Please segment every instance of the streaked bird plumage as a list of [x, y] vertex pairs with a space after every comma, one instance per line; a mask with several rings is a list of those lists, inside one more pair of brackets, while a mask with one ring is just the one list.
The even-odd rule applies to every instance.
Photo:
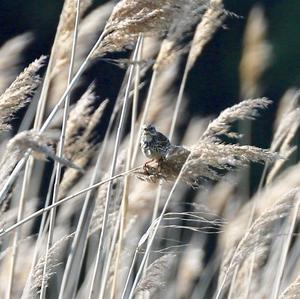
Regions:
[[157, 131], [153, 125], [144, 125], [142, 129], [142, 131], [140, 143], [141, 149], [144, 155], [148, 158], [155, 160], [162, 160], [166, 158], [168, 154], [172, 147], [172, 145], [167, 137], [161, 133]]

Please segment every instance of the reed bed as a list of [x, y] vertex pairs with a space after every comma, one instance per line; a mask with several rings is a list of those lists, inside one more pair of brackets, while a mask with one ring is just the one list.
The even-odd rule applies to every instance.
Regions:
[[[264, 115], [277, 99], [262, 97], [260, 78], [271, 62], [271, 46], [267, 40], [267, 21], [261, 7], [254, 7], [248, 19], [240, 68], [241, 94], [246, 97], [208, 119], [198, 116], [187, 121], [184, 117], [189, 99], [184, 93], [192, 69], [217, 31], [221, 33], [227, 18], [237, 18], [235, 14], [227, 11], [221, 0], [122, 0], [117, 3], [109, 2], [96, 8], [87, 0], [65, 0], [52, 48], [48, 57], [42, 56], [34, 61], [17, 76], [16, 69], [22, 58], [21, 52], [27, 45], [28, 34], [15, 37], [0, 48], [0, 125], [2, 158], [0, 166], [0, 297], [8, 299], [19, 298], [89, 298], [179, 298], [232, 298], [281, 299], [300, 298], [299, 275], [300, 264], [299, 213], [300, 186], [299, 163], [293, 156], [298, 151], [297, 136], [300, 124], [299, 90], [290, 88], [279, 102], [272, 140], [268, 148], [243, 143], [242, 133], [249, 134], [250, 126], [241, 128], [239, 124], [253, 122]], [[82, 72], [88, 73], [100, 62], [104, 61], [112, 68], [120, 67], [123, 72], [123, 81], [113, 97], [106, 97], [106, 90], [100, 90], [93, 79], [78, 98], [73, 87], [84, 84]], [[152, 124], [170, 140], [170, 146], [164, 158], [146, 159], [140, 147], [141, 128], [145, 124]], [[253, 194], [241, 191], [247, 177], [243, 171], [253, 164], [261, 164], [264, 170], [258, 177]]]

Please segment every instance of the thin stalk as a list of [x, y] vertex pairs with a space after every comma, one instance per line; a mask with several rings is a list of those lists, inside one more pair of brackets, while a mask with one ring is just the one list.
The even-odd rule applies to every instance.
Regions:
[[[119, 230], [120, 226], [120, 222], [122, 221], [122, 212], [124, 212], [120, 209], [118, 213], [117, 220], [117, 221], [115, 224], [116, 230], [115, 228], [110, 248], [110, 249], [108, 253], [107, 261], [105, 267], [104, 266], [103, 278], [101, 282], [101, 286], [99, 296], [98, 298], [104, 298], [106, 288], [106, 283], [108, 276], [110, 268], [111, 263], [114, 255], [115, 249], [115, 245], [117, 242], [118, 236], [120, 232]], [[115, 298], [111, 296], [109, 296], [112, 298]]]
[[[156, 219], [158, 215], [160, 201], [162, 189], [162, 183], [161, 181], [158, 187], [154, 204], [152, 214], [151, 223], [153, 223]], [[148, 256], [146, 261], [143, 273], [143, 278], [146, 274], [146, 272], [149, 261], [149, 256]], [[147, 243], [149, 243], [149, 238], [148, 241]]]
[[[248, 275], [248, 280], [247, 287], [245, 295], [245, 298], [248, 299], [249, 297], [253, 272], [256, 256], [256, 251], [254, 248], [254, 251], [251, 256], [250, 267]], [[254, 199], [251, 209], [250, 215], [247, 227], [247, 229], [249, 229], [253, 222], [257, 205], [258, 196], [257, 195]], [[263, 171], [259, 184], [257, 193], [259, 194], [261, 191], [263, 187], [263, 183], [264, 183], [269, 165], [267, 162], [264, 167]], [[235, 282], [236, 274], [235, 272], [234, 278], [232, 282], [232, 286]], [[237, 269], [234, 271], [237, 272]]]
[[188, 64], [186, 63], [182, 79], [178, 95], [176, 102], [174, 113], [172, 119], [172, 121], [169, 133], [169, 140], [172, 141], [175, 129], [176, 124], [178, 117], [179, 111], [182, 101], [185, 88], [188, 76], [189, 70], [190, 70]]
[[[109, 206], [111, 195], [112, 186], [112, 182], [110, 180], [108, 187], [103, 218], [102, 227], [97, 252], [93, 275], [92, 278], [92, 282], [88, 298], [94, 298], [96, 285], [94, 285], [100, 272], [100, 261], [102, 257], [103, 245], [107, 227], [108, 214], [109, 210], [108, 208]], [[113, 155], [112, 164], [110, 172], [110, 176], [114, 176], [116, 168], [117, 159], [122, 135], [124, 130], [125, 121], [129, 104], [129, 96], [130, 88], [133, 76], [134, 64], [130, 66], [129, 76], [124, 99], [124, 103], [122, 109], [119, 125], [117, 130], [117, 134], [115, 144]], [[138, 50], [141, 38], [139, 37], [133, 56], [133, 60], [135, 60], [137, 56], [137, 50]]]
[[[88, 192], [85, 199], [78, 223], [75, 235], [68, 258], [59, 295], [59, 299], [68, 298], [74, 298], [78, 284], [81, 266], [84, 258], [84, 254], [86, 249], [88, 230], [90, 223], [95, 204], [94, 200], [89, 200], [93, 192]], [[92, 176], [90, 183], [90, 186], [96, 183], [98, 172], [103, 155], [106, 149], [106, 147], [111, 130], [118, 113], [120, 105], [116, 104], [109, 122], [101, 148], [99, 152]], [[128, 74], [126, 73], [124, 80], [125, 83]], [[120, 100], [120, 95], [116, 102], [117, 104]], [[72, 272], [72, 280], [69, 279]], [[123, 90], [122, 86], [120, 90]]]
[[[183, 172], [183, 170], [190, 157], [190, 153], [187, 159], [175, 181], [170, 192], [162, 210], [162, 211], [153, 230], [149, 239], [150, 240], [147, 245], [144, 255], [137, 273], [134, 280], [130, 293], [128, 298], [131, 299], [133, 298], [135, 289], [139, 281], [141, 276], [148, 257], [150, 253], [151, 247], [154, 241], [154, 240], [167, 209], [172, 198], [174, 192], [178, 184]], [[126, 290], [124, 290], [125, 294]]]
[[[31, 264], [31, 268], [28, 277], [23, 293], [21, 298], [27, 298], [34, 268], [38, 259], [38, 256], [40, 248], [45, 237], [45, 234], [43, 234], [47, 231], [49, 224], [49, 218], [47, 218], [47, 214], [45, 212], [42, 216], [41, 223], [39, 229], [37, 240], [35, 246], [34, 252]], [[55, 173], [53, 170], [51, 177], [48, 189], [48, 191], [45, 203], [45, 207], [48, 207], [50, 202], [52, 192], [51, 191], [52, 188], [54, 184], [55, 177]]]
[[[9, 279], [7, 291], [6, 296], [7, 299], [11, 299], [13, 289], [15, 269], [17, 260], [18, 248], [18, 242], [20, 238], [21, 234], [21, 228], [20, 228], [15, 231], [13, 241], [11, 259], [11, 263], [9, 273]], [[28, 183], [30, 179], [29, 175], [28, 174], [29, 169], [30, 168], [26, 167], [24, 175], [24, 178], [21, 191], [21, 196], [18, 210], [17, 221], [21, 221], [22, 220], [24, 216], [25, 200], [25, 195]]]
[[45, 77], [42, 88], [39, 100], [38, 102], [36, 116], [34, 122], [34, 129], [38, 129], [41, 127], [43, 119], [45, 112], [47, 100], [48, 93], [51, 80], [51, 73], [53, 68], [54, 58], [54, 52], [57, 41], [58, 35], [56, 34], [55, 38], [51, 52], [46, 72]]
[[[235, 249], [230, 262], [225, 273], [222, 281], [219, 287], [218, 288], [215, 299], [220, 299], [221, 297], [222, 292], [225, 285], [226, 281], [229, 271], [232, 267], [233, 261], [236, 256], [237, 253], [240, 249], [241, 243], [239, 243]], [[249, 234], [249, 230], [248, 230], [245, 235], [244, 238], [246, 238]], [[234, 274], [235, 276], [235, 271]]]
[[[190, 69], [188, 63], [186, 63], [180, 87], [175, 106], [174, 113], [172, 119], [171, 125], [168, 137], [170, 141], [171, 142], [172, 142], [175, 130], [176, 123], [178, 118], [179, 110], [182, 102], [184, 91], [186, 85], [188, 74]], [[160, 200], [161, 196], [162, 188], [162, 184], [159, 184], [159, 186], [157, 190], [157, 194], [155, 200], [152, 217], [152, 222], [157, 218]], [[148, 260], [146, 261], [145, 270], [145, 272], [148, 264]]]
[[126, 292], [128, 288], [130, 280], [131, 277], [134, 269], [135, 263], [137, 259], [138, 249], [136, 249], [134, 253], [133, 259], [130, 267], [129, 272], [127, 276], [126, 282], [122, 293], [121, 299], [124, 299], [126, 294]]
[[283, 278], [284, 270], [290, 245], [292, 240], [294, 229], [295, 229], [298, 217], [300, 202], [299, 194], [297, 194], [297, 202], [295, 207], [294, 208], [293, 215], [291, 215], [291, 222], [288, 234], [286, 239], [284, 243], [283, 244], [283, 249], [281, 253], [278, 269], [277, 268], [276, 274], [275, 281], [273, 286], [272, 299], [277, 299], [278, 297], [282, 279]]
[[[127, 153], [125, 171], [129, 170], [132, 162], [131, 161], [133, 151], [135, 131], [135, 124], [137, 117], [137, 111], [139, 94], [140, 74], [140, 66], [139, 62], [142, 60], [143, 40], [143, 36], [144, 35], [140, 34], [141, 39], [140, 48], [139, 46], [136, 62], [136, 68], [134, 86], [134, 93], [132, 106], [131, 129], [130, 134], [129, 147]], [[122, 219], [117, 222], [116, 229], [117, 230], [120, 224], [119, 234], [119, 238], [117, 252], [116, 256], [114, 273], [113, 278], [110, 296], [111, 299], [115, 297], [116, 280], [118, 275], [118, 270], [121, 253], [124, 235], [127, 214], [128, 204], [129, 187], [130, 183], [130, 177], [126, 176], [124, 180], [124, 187], [122, 200], [121, 205], [121, 215]], [[102, 287], [99, 298], [103, 298], [104, 292], [103, 288], [106, 284], [107, 277], [108, 271], [104, 277], [104, 283], [102, 283]], [[110, 251], [111, 253], [115, 245], [112, 241], [112, 247]], [[109, 269], [110, 263], [106, 263], [108, 264], [107, 268]]]
[[[79, 279], [81, 266], [82, 265], [86, 248], [88, 231], [95, 204], [95, 200], [90, 200], [92, 195], [92, 190], [87, 192], [78, 223], [76, 230], [75, 236], [73, 240], [71, 248], [64, 273], [61, 287], [59, 295], [59, 299], [68, 298], [74, 298]], [[108, 125], [105, 135], [104, 140], [98, 154], [97, 159], [91, 179], [89, 186], [91, 186], [96, 183], [96, 181], [101, 162], [105, 151], [112, 127], [117, 115], [119, 109], [117, 104], [116, 104]], [[72, 282], [69, 278], [72, 272]]]
[[233, 275], [232, 282], [229, 289], [228, 295], [228, 299], [232, 299], [234, 288], [236, 277], [237, 277], [238, 269], [236, 268]]
[[92, 185], [73, 194], [64, 198], [53, 204], [52, 204], [45, 208], [43, 208], [35, 212], [18, 222], [6, 229], [4, 228], [0, 229], [0, 237], [2, 237], [10, 232], [14, 231], [16, 229], [31, 220], [65, 203], [71, 200], [72, 199], [77, 197], [99, 187], [112, 181], [116, 179], [127, 175], [134, 172], [142, 169], [143, 165], [141, 165], [126, 171], [122, 172], [104, 180]]
[[[46, 294], [46, 283], [45, 279], [47, 270], [48, 258], [48, 254], [53, 242], [54, 229], [55, 225], [56, 209], [52, 209], [50, 213], [50, 220], [48, 238], [46, 249], [45, 260], [43, 271], [43, 277], [40, 296], [40, 299], [44, 299]], [[74, 29], [72, 44], [70, 63], [67, 84], [69, 85], [72, 80], [76, 50], [78, 35], [79, 24], [80, 16], [80, 0], [77, 0], [76, 7], [76, 15]], [[58, 152], [57, 154], [59, 158], [63, 157], [64, 146], [66, 133], [67, 121], [69, 115], [70, 95], [69, 93], [66, 97], [65, 102], [63, 118], [62, 127], [59, 145]], [[60, 163], [56, 163], [56, 172], [52, 202], [53, 203], [57, 202], [58, 197], [61, 174], [62, 165]]]

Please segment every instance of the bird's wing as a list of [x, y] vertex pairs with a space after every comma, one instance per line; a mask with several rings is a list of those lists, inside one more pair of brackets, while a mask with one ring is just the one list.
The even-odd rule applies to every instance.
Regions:
[[159, 132], [157, 132], [157, 139], [162, 146], [170, 146], [171, 143], [170, 142], [168, 138], [163, 134]]

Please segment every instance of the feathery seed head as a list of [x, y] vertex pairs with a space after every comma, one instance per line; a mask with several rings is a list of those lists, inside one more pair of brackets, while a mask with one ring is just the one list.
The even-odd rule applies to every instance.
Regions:
[[8, 122], [12, 119], [14, 114], [20, 109], [30, 102], [31, 99], [41, 80], [40, 75], [39, 77], [38, 72], [44, 64], [46, 57], [42, 56], [33, 62], [26, 68], [24, 70], [6, 90], [0, 97], [0, 130], [10, 129], [11, 128]]
[[100, 56], [108, 52], [119, 51], [125, 48], [131, 48], [134, 44], [139, 34], [143, 33], [148, 36], [165, 34], [168, 30], [172, 21], [182, 6], [185, 1], [181, 0], [173, 1], [175, 0], [159, 0], [155, 1], [151, 0], [144, 0], [140, 1], [136, 0], [122, 0], [116, 5], [108, 22], [104, 30], [105, 36], [99, 48], [95, 51], [94, 56]]

